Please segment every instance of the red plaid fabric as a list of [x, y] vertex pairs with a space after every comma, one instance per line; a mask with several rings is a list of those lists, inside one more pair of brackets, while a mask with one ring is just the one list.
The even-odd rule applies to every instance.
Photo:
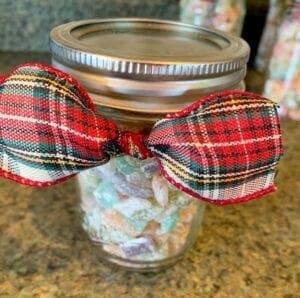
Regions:
[[55, 184], [84, 169], [105, 163], [109, 160], [109, 156], [104, 150], [119, 137], [116, 125], [109, 120], [96, 116], [94, 105], [87, 94], [74, 79], [64, 73], [47, 66], [38, 64], [27, 64], [17, 68], [8, 76], [4, 79], [0, 88], [0, 175], [24, 184], [40, 186], [45, 186]]
[[274, 183], [275, 168], [283, 152], [282, 148], [281, 133], [275, 104], [271, 101], [256, 94], [245, 92], [230, 91], [226, 93], [214, 94], [197, 102], [183, 111], [171, 114], [156, 123], [148, 139], [148, 146], [158, 157], [162, 172], [172, 184], [194, 196], [212, 202], [222, 204], [248, 200], [275, 190]]
[[246, 201], [274, 190], [274, 172], [282, 153], [281, 133], [275, 103], [254, 93], [232, 91], [209, 96], [198, 101], [183, 111], [171, 114], [156, 123], [148, 137], [132, 132], [119, 132], [114, 123], [97, 115], [91, 99], [75, 79], [60, 71], [48, 66], [37, 64], [27, 64], [16, 68], [8, 77], [0, 79], [0, 175], [23, 184], [38, 186], [48, 186], [62, 181], [84, 169], [100, 165], [108, 161], [111, 154], [129, 154], [138, 158], [156, 157], [160, 165], [162, 173], [170, 183], [195, 197], [217, 204], [226, 204]]

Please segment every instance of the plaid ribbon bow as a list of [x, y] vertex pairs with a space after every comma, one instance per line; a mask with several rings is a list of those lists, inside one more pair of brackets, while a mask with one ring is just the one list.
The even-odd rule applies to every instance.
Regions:
[[89, 96], [73, 77], [49, 66], [37, 64], [26, 64], [15, 68], [8, 77], [0, 78], [0, 175], [26, 185], [39, 186], [48, 186], [62, 181], [85, 169], [101, 165], [107, 162], [112, 154], [128, 154], [140, 158], [155, 157], [158, 161], [162, 174], [172, 184], [195, 197], [217, 204], [225, 204], [246, 201], [275, 190], [274, 182], [275, 170], [283, 151], [277, 109], [273, 102], [254, 93], [230, 91], [211, 95], [201, 99], [180, 112], [168, 114], [165, 119], [159, 120], [153, 127], [151, 133], [147, 136], [131, 132], [119, 132], [114, 123], [97, 115], [96, 110]]

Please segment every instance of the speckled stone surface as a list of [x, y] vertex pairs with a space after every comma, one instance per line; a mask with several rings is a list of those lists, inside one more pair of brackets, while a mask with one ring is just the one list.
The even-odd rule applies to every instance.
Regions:
[[[156, 18], [178, 20], [180, 11], [180, 0], [78, 0], [53, 0], [49, 1], [43, 0], [0, 0], [0, 25], [1, 29], [0, 34], [0, 50], [27, 51], [48, 51], [48, 38], [50, 30], [55, 26], [64, 23], [75, 20], [95, 18], [120, 17], [139, 17]], [[245, 39], [253, 46], [252, 40], [257, 44], [264, 23], [264, 19], [268, 8], [269, 0], [246, 0], [247, 9], [247, 13], [245, 21], [244, 32]], [[255, 32], [252, 31], [255, 26]]]
[[64, 23], [75, 20], [96, 18], [119, 17], [143, 17], [169, 19], [178, 19], [179, 11], [178, 0], [166, 0], [162, 1], [158, 0], [66, 0], [53, 0], [49, 1], [43, 0], [0, 0], [0, 41], [1, 39], [0, 49], [5, 50], [12, 50], [16, 51], [21, 50], [48, 51], [48, 38], [50, 30], [55, 26]]
[[[300, 188], [300, 122], [282, 121], [285, 151], [277, 178], [278, 191], [261, 199], [238, 205], [222, 207], [208, 205], [205, 213], [203, 226], [196, 243], [180, 262], [166, 271], [154, 274], [130, 273], [100, 261], [96, 246], [91, 244], [82, 229], [78, 209], [79, 198], [77, 193], [75, 180], [71, 180], [63, 184], [49, 188], [41, 189], [22, 186], [0, 178], [0, 297], [149, 297], [215, 297], [299, 297], [300, 271], [299, 253], [300, 249], [300, 206], [299, 202]], [[49, 55], [37, 54], [17, 54], [1, 53], [0, 58], [0, 73], [7, 73], [11, 67], [24, 61], [49, 62]], [[259, 91], [263, 78], [250, 70], [247, 78], [248, 90]]]

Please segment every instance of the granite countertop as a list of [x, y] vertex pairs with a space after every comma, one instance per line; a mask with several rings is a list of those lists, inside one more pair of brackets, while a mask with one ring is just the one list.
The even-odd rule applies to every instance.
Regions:
[[[75, 180], [70, 180], [60, 185], [42, 189], [27, 187], [0, 178], [0, 297], [189, 297], [299, 297], [300, 272], [299, 255], [300, 242], [299, 235], [300, 226], [299, 211], [300, 178], [299, 174], [300, 160], [300, 123], [286, 120], [282, 122], [285, 151], [276, 180], [278, 191], [261, 199], [238, 205], [223, 207], [208, 205], [205, 213], [203, 226], [196, 243], [180, 262], [164, 272], [144, 274], [128, 272], [102, 262], [97, 253], [97, 246], [91, 244], [81, 227], [78, 205], [79, 201]], [[7, 73], [14, 65], [27, 61], [49, 62], [49, 54], [7, 53], [0, 53], [0, 73]], [[254, 72], [249, 70], [247, 81], [249, 91], [260, 91], [262, 77]]]

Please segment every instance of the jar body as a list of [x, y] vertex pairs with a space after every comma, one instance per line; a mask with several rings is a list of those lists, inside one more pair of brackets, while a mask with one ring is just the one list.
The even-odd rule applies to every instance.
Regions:
[[242, 30], [246, 11], [246, 5], [244, 0], [217, 0], [216, 3], [215, 12], [215, 16], [213, 20], [214, 27], [218, 29], [238, 35], [241, 35]]
[[160, 174], [156, 160], [152, 158], [140, 160], [127, 156], [113, 157], [107, 164], [80, 173], [78, 179], [81, 191], [81, 208], [83, 216], [83, 227], [92, 241], [99, 245], [99, 252], [101, 257], [115, 264], [134, 270], [145, 271], [162, 269], [175, 263], [192, 244], [196, 241], [201, 223], [205, 204], [178, 190], [167, 182]]
[[272, 52], [272, 56], [269, 64], [267, 81], [266, 79], [264, 90], [264, 95], [274, 100], [280, 104], [280, 108], [279, 113], [283, 116], [289, 117], [296, 120], [300, 120], [300, 34], [299, 36], [300, 28], [300, 4], [296, 1], [287, 12], [278, 30], [278, 36]]
[[266, 72], [269, 63], [274, 45], [276, 41], [278, 28], [281, 23], [286, 7], [285, 1], [275, 0], [269, 0], [269, 7], [265, 25], [262, 34], [258, 49], [257, 54], [255, 58], [255, 68], [261, 72]]
[[207, 0], [199, 1], [195, 1], [181, 0], [181, 21], [182, 21], [196, 25], [201, 26], [212, 28], [213, 26], [212, 20], [214, 15], [214, 3], [211, 1]]
[[[133, 271], [155, 271], [160, 270], [173, 264], [180, 259], [183, 255], [194, 243], [198, 236], [205, 207], [205, 203], [188, 195], [171, 185], [161, 174], [157, 160], [153, 157], [142, 160], [126, 155], [112, 156], [108, 163], [79, 173], [77, 177], [81, 200], [80, 206], [82, 217], [82, 225], [92, 242], [98, 245], [100, 258]], [[131, 131], [148, 134], [153, 124], [152, 115], [106, 109], [98, 105], [99, 112], [117, 123], [119, 131]]]
[[[161, 270], [177, 262], [196, 241], [200, 230], [206, 203], [191, 196], [171, 185], [161, 174], [157, 160], [153, 158], [140, 160], [127, 155], [111, 157], [108, 163], [82, 172], [77, 175], [81, 200], [82, 225], [92, 242], [98, 245], [100, 257], [105, 260], [130, 270], [144, 272]], [[115, 122], [118, 126], [119, 131], [128, 131], [137, 132], [147, 135], [156, 121], [166, 114], [151, 114], [134, 111], [125, 111], [113, 108], [109, 108], [97, 105], [98, 113]], [[235, 86], [235, 90], [244, 90], [245, 84], [241, 82]], [[209, 94], [212, 89], [203, 89], [200, 96]]]
[[228, 32], [238, 35], [241, 35], [242, 30], [246, 11], [246, 5], [244, 0], [181, 0], [181, 21], [189, 23], [196, 25], [209, 27], [214, 28]]
[[[82, 215], [82, 225], [92, 242], [98, 245], [101, 258], [128, 270], [145, 272], [161, 270], [176, 263], [197, 240], [201, 226], [206, 203], [189, 195], [178, 189], [167, 181], [160, 172], [159, 165], [155, 157], [142, 160], [126, 155], [119, 156], [111, 157], [108, 163], [82, 172], [77, 175], [79, 185], [81, 201], [80, 207]], [[142, 133], [147, 135], [156, 121], [161, 118], [165, 117], [165, 114], [152, 114], [120, 110], [105, 107], [98, 105], [99, 114], [117, 123], [119, 131], [129, 131]], [[245, 86], [242, 80], [234, 89], [243, 91]], [[201, 91], [201, 95], [208, 95], [211, 89]]]
[[[157, 20], [137, 19], [100, 19], [74, 22], [55, 28], [51, 33], [52, 65], [74, 76], [87, 90], [100, 115], [114, 122], [118, 127], [119, 132], [136, 132], [147, 135], [157, 120], [163, 118], [169, 113], [182, 110], [203, 96], [226, 90], [244, 90], [243, 79], [246, 73], [246, 65], [249, 55], [249, 47], [243, 40], [230, 34], [181, 23]], [[161, 174], [157, 160], [153, 158], [140, 160], [124, 155], [112, 156], [107, 164], [81, 172], [78, 176], [81, 195], [81, 208], [84, 228], [92, 241], [98, 244], [99, 252], [104, 259], [132, 270], [147, 271], [159, 270], [176, 262], [196, 240], [201, 225], [205, 203], [184, 193], [170, 184]], [[121, 39], [127, 45], [121, 48], [114, 46], [120, 44]]]

